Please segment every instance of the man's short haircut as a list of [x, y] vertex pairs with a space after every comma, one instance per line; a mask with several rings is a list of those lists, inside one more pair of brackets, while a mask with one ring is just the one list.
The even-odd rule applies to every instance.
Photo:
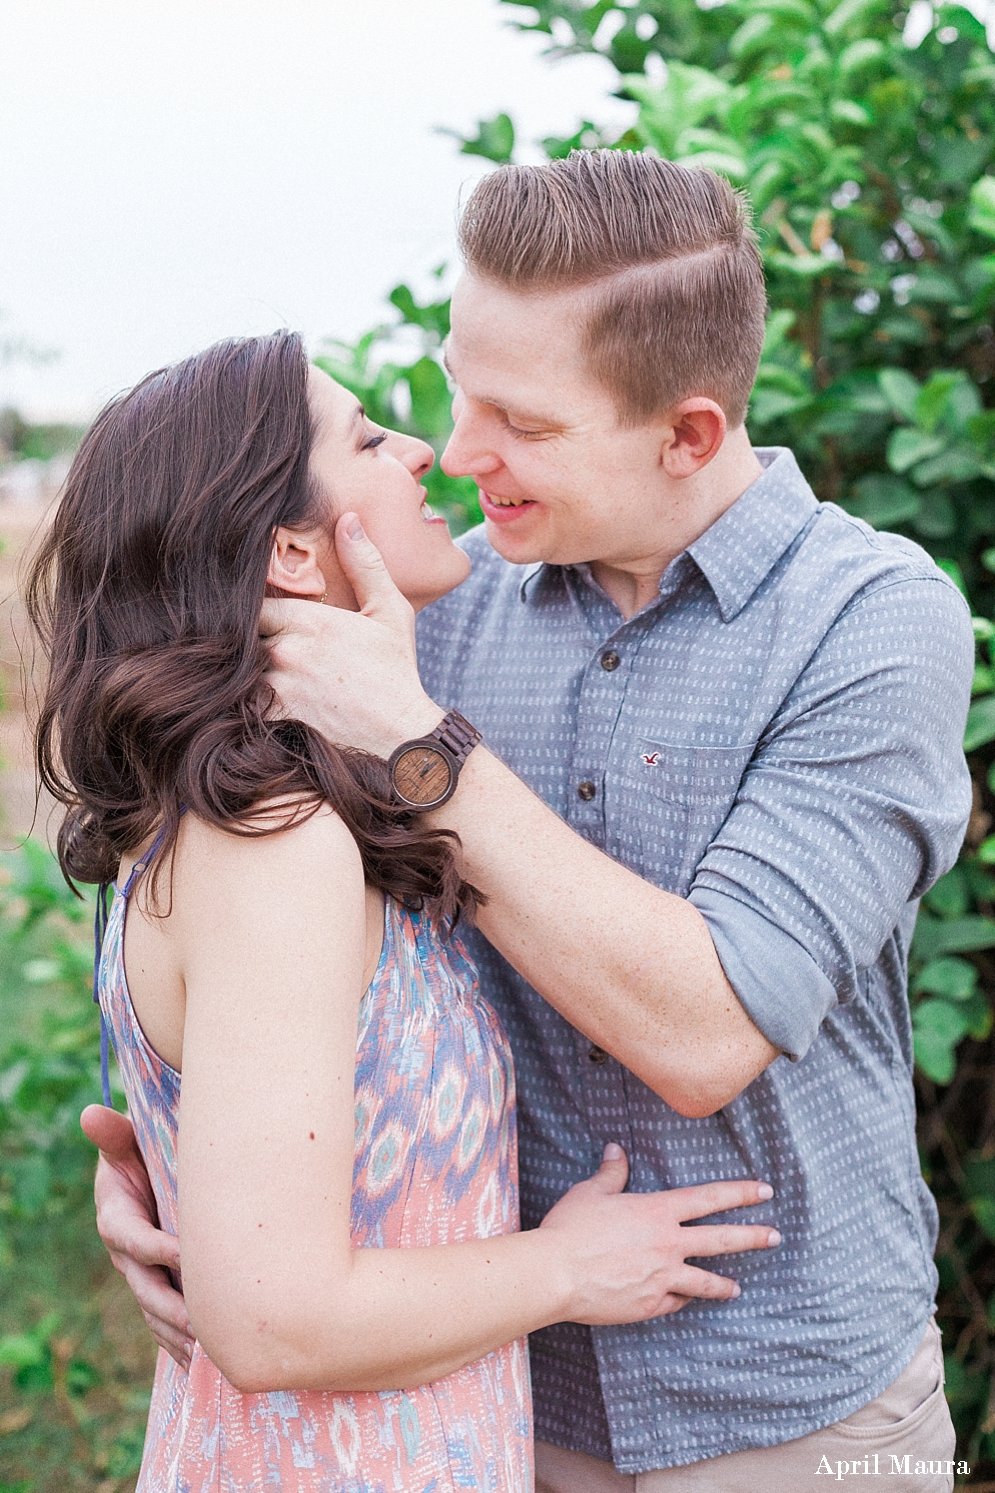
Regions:
[[762, 266], [746, 203], [723, 179], [708, 169], [684, 167], [653, 156], [614, 150], [579, 151], [539, 166], [504, 166], [483, 179], [470, 196], [460, 223], [460, 245], [469, 272], [525, 294], [589, 286], [593, 291], [584, 340], [592, 372], [614, 397], [623, 423], [637, 426], [692, 394], [710, 397], [722, 406], [733, 428], [743, 422], [756, 373], [764, 334], [766, 301]]

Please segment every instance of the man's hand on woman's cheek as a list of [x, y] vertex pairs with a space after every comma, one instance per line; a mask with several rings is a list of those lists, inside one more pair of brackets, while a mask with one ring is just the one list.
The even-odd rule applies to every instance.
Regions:
[[272, 660], [267, 674], [284, 716], [307, 722], [336, 744], [355, 747], [385, 758], [402, 742], [435, 729], [445, 714], [424, 692], [417, 670], [413, 609], [393, 582], [377, 549], [360, 529], [358, 538], [349, 537], [348, 528], [353, 515], [343, 515], [336, 528], [337, 554], [361, 609], [358, 613], [296, 600], [265, 600], [261, 615], [261, 630]]

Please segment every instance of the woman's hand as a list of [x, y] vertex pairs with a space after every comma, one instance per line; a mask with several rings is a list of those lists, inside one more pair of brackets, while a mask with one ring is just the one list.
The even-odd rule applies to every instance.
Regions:
[[183, 1296], [172, 1285], [168, 1270], [179, 1271], [179, 1240], [158, 1228], [157, 1208], [146, 1168], [140, 1153], [131, 1121], [123, 1114], [99, 1105], [90, 1105], [81, 1114], [81, 1127], [100, 1152], [95, 1181], [95, 1195], [98, 1231], [115, 1265], [136, 1297], [154, 1339], [184, 1368], [189, 1367], [193, 1341]]
[[732, 1299], [741, 1293], [735, 1281], [686, 1264], [687, 1256], [704, 1257], [766, 1248], [780, 1243], [780, 1233], [766, 1225], [706, 1225], [687, 1230], [681, 1226], [685, 1221], [768, 1200], [774, 1195], [771, 1186], [753, 1181], [727, 1181], [651, 1194], [622, 1194], [628, 1178], [628, 1161], [619, 1145], [606, 1145], [602, 1166], [593, 1177], [572, 1187], [547, 1214], [539, 1228], [562, 1233], [574, 1280], [569, 1320], [596, 1326], [640, 1321], [677, 1311], [691, 1298]]

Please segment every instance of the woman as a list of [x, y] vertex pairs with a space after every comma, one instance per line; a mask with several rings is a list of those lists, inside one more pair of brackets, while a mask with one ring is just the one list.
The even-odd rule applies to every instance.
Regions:
[[[52, 660], [37, 747], [43, 780], [67, 806], [58, 846], [66, 876], [115, 885], [97, 983], [163, 1226], [183, 1238], [183, 1284], [197, 1344], [185, 1369], [160, 1354], [140, 1485], [147, 1493], [205, 1487], [416, 1493], [455, 1488], [524, 1493], [531, 1487], [531, 1434], [525, 1333], [556, 1320], [623, 1323], [678, 1309], [687, 1295], [738, 1295], [734, 1283], [682, 1265], [687, 1242], [662, 1239], [656, 1198], [618, 1195], [625, 1172], [614, 1160], [559, 1202], [536, 1231], [517, 1233], [512, 1064], [504, 1036], [450, 930], [474, 906], [451, 837], [427, 830], [392, 800], [383, 762], [333, 748], [301, 723], [273, 721], [257, 618], [264, 593], [356, 606], [335, 559], [332, 527], [344, 511], [368, 527], [401, 589], [419, 607], [460, 584], [468, 563], [422, 500], [432, 451], [415, 439], [373, 428], [353, 396], [308, 364], [299, 338], [284, 333], [222, 345], [150, 377], [103, 412], [83, 442], [30, 587], [30, 610]], [[695, 1190], [686, 1218], [759, 1201], [771, 1189], [743, 1181]], [[695, 1254], [727, 1253], [777, 1242], [767, 1227], [697, 1229]]]

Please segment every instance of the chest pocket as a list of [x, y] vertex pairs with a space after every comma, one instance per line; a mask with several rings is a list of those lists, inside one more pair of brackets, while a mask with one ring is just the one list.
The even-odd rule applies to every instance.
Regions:
[[661, 888], [683, 896], [687, 893], [699, 862], [730, 811], [754, 749], [751, 744], [727, 748], [687, 746], [643, 738], [632, 771], [643, 875]]

